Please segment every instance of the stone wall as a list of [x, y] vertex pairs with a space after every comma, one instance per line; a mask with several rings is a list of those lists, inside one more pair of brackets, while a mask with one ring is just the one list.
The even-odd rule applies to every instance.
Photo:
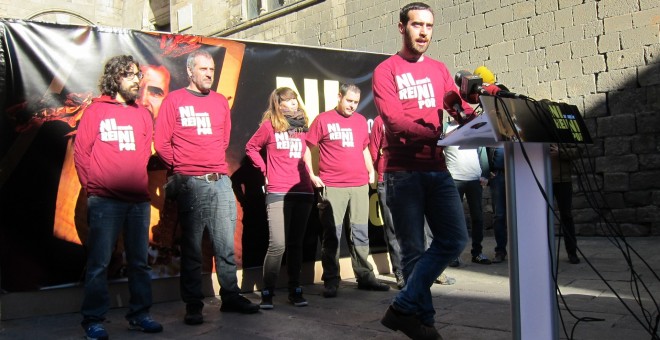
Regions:
[[[485, 65], [496, 73], [499, 82], [507, 85], [512, 91], [527, 94], [535, 98], [566, 102], [577, 105], [584, 116], [595, 143], [586, 149], [589, 185], [579, 185], [577, 176], [574, 182], [575, 191], [574, 214], [578, 233], [584, 235], [601, 234], [604, 226], [591, 206], [602, 208], [608, 221], [618, 222], [626, 235], [660, 235], [660, 18], [660, 0], [544, 0], [532, 1], [510, 0], [438, 0], [428, 2], [435, 10], [434, 42], [427, 54], [445, 62], [452, 71]], [[366, 0], [360, 1], [329, 0], [286, 16], [234, 34], [230, 37], [377, 52], [392, 53], [401, 47], [401, 38], [397, 30], [398, 9], [407, 2]]]

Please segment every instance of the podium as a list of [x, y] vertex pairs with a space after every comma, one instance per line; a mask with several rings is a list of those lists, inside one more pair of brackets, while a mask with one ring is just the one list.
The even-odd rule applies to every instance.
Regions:
[[553, 273], [555, 254], [554, 244], [553, 217], [539, 187], [546, 192], [548, 199], [552, 200], [552, 179], [548, 144], [553, 143], [592, 143], [585, 124], [575, 106], [547, 101], [531, 102], [526, 100], [480, 96], [480, 102], [484, 113], [440, 140], [437, 144], [443, 146], [456, 145], [462, 148], [473, 148], [479, 146], [503, 147], [505, 152], [506, 196], [509, 256], [512, 331], [514, 339], [558, 339], [558, 314]]

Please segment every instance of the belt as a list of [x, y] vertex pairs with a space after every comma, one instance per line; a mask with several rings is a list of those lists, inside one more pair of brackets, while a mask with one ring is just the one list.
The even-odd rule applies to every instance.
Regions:
[[208, 182], [214, 181], [218, 181], [221, 177], [222, 179], [223, 174], [215, 173], [210, 173], [208, 174], [196, 176], [190, 176], [196, 179], [204, 180]]

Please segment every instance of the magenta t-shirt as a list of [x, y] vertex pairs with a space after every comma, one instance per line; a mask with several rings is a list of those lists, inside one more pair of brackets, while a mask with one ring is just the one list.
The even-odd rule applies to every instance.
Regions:
[[184, 88], [169, 93], [163, 101], [156, 121], [154, 141], [155, 148], [161, 159], [177, 173], [185, 175], [201, 175], [209, 173], [229, 174], [225, 155], [229, 142], [231, 126], [230, 111], [227, 100], [224, 96], [216, 92], [212, 91], [205, 95], [191, 92]]
[[[313, 193], [313, 190], [309, 173], [303, 160], [303, 156], [306, 149], [305, 132], [274, 132], [271, 120], [265, 120], [246, 145], [246, 153], [253, 163], [264, 175], [268, 179], [267, 189], [268, 193]], [[264, 149], [266, 150], [266, 162], [259, 152]]]
[[383, 176], [385, 168], [385, 156], [383, 151], [385, 142], [384, 133], [384, 125], [381, 117], [379, 115], [374, 119], [370, 135], [369, 149], [372, 160], [374, 164], [374, 168], [378, 174], [377, 182], [381, 182], [384, 180]]
[[319, 114], [313, 122], [305, 139], [309, 145], [318, 145], [320, 153], [319, 166], [319, 176], [327, 186], [336, 187], [352, 187], [366, 185], [369, 180], [363, 152], [368, 145], [369, 141], [368, 127], [365, 117], [355, 111], [350, 117], [344, 117], [334, 109]]

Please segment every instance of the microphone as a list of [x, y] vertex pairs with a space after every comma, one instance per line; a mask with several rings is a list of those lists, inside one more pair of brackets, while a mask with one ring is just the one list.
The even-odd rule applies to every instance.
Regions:
[[496, 82], [495, 76], [486, 66], [480, 66], [475, 69], [474, 73], [482, 78], [484, 83], [488, 83], [483, 88], [488, 95], [501, 97], [504, 98], [511, 98], [526, 99], [530, 97], [524, 95], [515, 93], [508, 91], [507, 87], [501, 84]]
[[443, 108], [447, 111], [449, 115], [457, 121], [460, 126], [464, 125], [466, 123], [470, 120], [465, 113], [462, 105], [461, 98], [459, 94], [452, 90], [453, 91], [446, 92], [443, 98]]
[[458, 87], [460, 91], [460, 97], [467, 102], [471, 104], [476, 104], [479, 102], [478, 97], [480, 93], [478, 88], [482, 85], [483, 81], [480, 77], [474, 75], [468, 71], [462, 70], [456, 73], [454, 77], [455, 82]]

